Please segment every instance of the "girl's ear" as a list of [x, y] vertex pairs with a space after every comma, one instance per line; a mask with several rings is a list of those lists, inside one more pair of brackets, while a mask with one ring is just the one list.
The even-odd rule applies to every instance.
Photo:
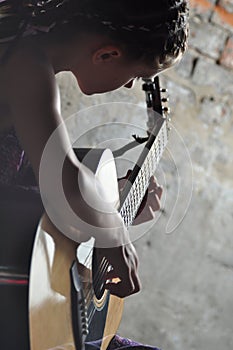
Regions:
[[98, 49], [93, 53], [92, 60], [94, 64], [97, 64], [110, 62], [121, 57], [122, 55], [121, 50], [115, 46], [106, 46], [99, 49]]

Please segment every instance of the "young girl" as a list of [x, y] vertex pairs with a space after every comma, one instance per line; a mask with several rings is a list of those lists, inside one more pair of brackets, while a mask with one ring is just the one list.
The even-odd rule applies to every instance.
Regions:
[[[104, 190], [96, 181], [92, 172], [82, 165], [73, 153], [67, 133], [61, 117], [59, 95], [55, 77], [58, 72], [69, 71], [73, 73], [82, 92], [89, 95], [114, 90], [122, 86], [130, 88], [137, 77], [147, 78], [154, 76], [163, 70], [170, 67], [180, 60], [186, 48], [188, 29], [188, 12], [186, 0], [149, 0], [145, 3], [139, 0], [120, 0], [116, 1], [96, 0], [0, 0], [0, 123], [1, 128], [0, 141], [0, 171], [1, 213], [1, 270], [0, 278], [3, 296], [9, 297], [5, 276], [28, 274], [30, 254], [22, 258], [25, 247], [30, 251], [37, 223], [43, 209], [37, 186], [41, 175], [40, 163], [43, 152], [50, 137], [56, 129], [56, 152], [51, 151], [53, 165], [48, 163], [46, 190], [43, 194], [48, 211], [54, 213], [52, 221], [68, 237], [78, 242], [84, 241], [89, 238], [88, 228], [90, 224], [97, 229], [92, 233], [99, 247], [111, 247], [104, 252], [114, 269], [114, 276], [120, 277], [121, 283], [107, 285], [112, 294], [123, 297], [139, 291], [140, 283], [137, 271], [138, 259], [134, 248], [130, 241], [122, 220], [116, 209], [111, 208], [111, 214], [104, 201], [100, 200], [99, 192], [104, 194]], [[6, 341], [5, 349], [28, 349], [26, 310], [22, 313], [26, 319], [22, 321], [15, 316], [11, 318], [9, 307], [5, 305], [7, 313], [3, 321], [5, 338], [0, 339], [2, 345]], [[71, 221], [68, 214], [63, 212], [55, 180], [56, 174], [54, 164], [61, 153], [64, 157], [62, 186], [68, 202], [77, 217], [77, 222]], [[6, 254], [10, 242], [19, 242], [16, 251]], [[18, 313], [17, 293], [12, 298]], [[13, 328], [19, 326], [19, 322], [26, 327], [18, 332]], [[85, 201], [86, 196], [93, 199], [91, 205]], [[27, 285], [22, 298], [27, 299]], [[155, 199], [162, 194], [159, 187]], [[104, 228], [108, 228], [109, 234], [103, 234]], [[36, 179], [34, 182], [29, 161]], [[10, 337], [11, 331], [14, 337]]]

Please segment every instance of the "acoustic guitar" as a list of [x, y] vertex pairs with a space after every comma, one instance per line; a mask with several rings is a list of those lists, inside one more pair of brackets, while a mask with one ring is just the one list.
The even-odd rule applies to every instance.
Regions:
[[[78, 244], [57, 231], [45, 214], [41, 220], [36, 236], [33, 250], [30, 273], [29, 296], [30, 344], [32, 350], [75, 350], [88, 350], [89, 342], [101, 339], [101, 349], [105, 350], [116, 333], [119, 326], [123, 310], [123, 299], [111, 295], [104, 287], [104, 275], [111, 267], [106, 258], [99, 257], [98, 248], [94, 248], [94, 239], [82, 244]], [[109, 149], [92, 151], [89, 158], [87, 149], [75, 149], [76, 156], [85, 163], [106, 186], [127, 227], [131, 226], [146, 192], [150, 179], [153, 174], [165, 148], [168, 137], [168, 129], [167, 107], [162, 107], [161, 91], [158, 76], [153, 81], [149, 79], [144, 81], [143, 88], [146, 94], [146, 100], [149, 118], [152, 123], [148, 132], [148, 137], [144, 139], [135, 136], [134, 144], [145, 143], [142, 151], [120, 195], [119, 195], [114, 157]]]

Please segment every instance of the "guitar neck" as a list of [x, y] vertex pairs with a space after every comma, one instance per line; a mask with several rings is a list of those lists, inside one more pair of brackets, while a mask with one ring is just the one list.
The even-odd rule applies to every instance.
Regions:
[[163, 112], [161, 105], [158, 101], [161, 102], [160, 95], [160, 89], [158, 89], [158, 81], [157, 79], [156, 94], [156, 109], [150, 99], [147, 92], [147, 102], [148, 112], [151, 118], [151, 111], [153, 108], [153, 128], [147, 141], [140, 155], [138, 160], [131, 173], [121, 194], [120, 203], [120, 213], [127, 228], [132, 224], [135, 217], [147, 190], [151, 176], [153, 175], [162, 156], [168, 140], [168, 122]]

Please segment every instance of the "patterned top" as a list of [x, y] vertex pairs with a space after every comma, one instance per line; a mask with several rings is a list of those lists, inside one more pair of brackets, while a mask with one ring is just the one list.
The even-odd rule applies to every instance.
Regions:
[[13, 127], [0, 133], [0, 186], [12, 186], [28, 188], [38, 191], [38, 189], [32, 168], [25, 154], [20, 145], [14, 129]]

